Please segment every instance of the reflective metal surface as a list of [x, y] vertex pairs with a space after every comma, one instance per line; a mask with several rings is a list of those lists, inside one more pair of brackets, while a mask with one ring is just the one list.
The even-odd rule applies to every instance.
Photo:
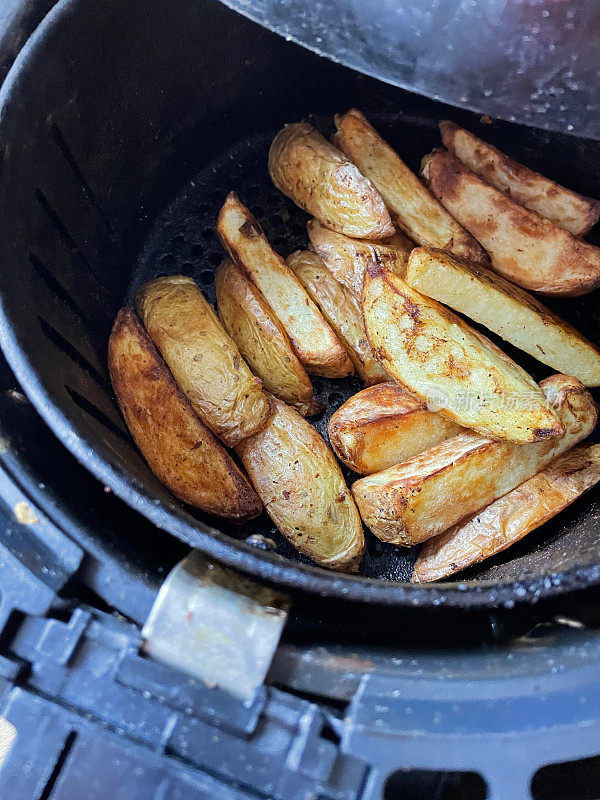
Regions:
[[194, 550], [171, 571], [160, 591], [142, 631], [143, 649], [145, 654], [203, 681], [210, 686], [218, 687], [245, 701], [250, 701], [263, 682], [269, 668], [287, 617], [288, 598], [284, 595], [240, 576], [205, 559], [199, 551]]
[[223, 0], [227, 5], [277, 33], [335, 61], [385, 81], [451, 104], [512, 121], [591, 138], [600, 138], [599, 88], [600, 80], [600, 4], [593, 0], [436, 0], [426, 3], [416, 0], [332, 0], [309, 2], [304, 0]]

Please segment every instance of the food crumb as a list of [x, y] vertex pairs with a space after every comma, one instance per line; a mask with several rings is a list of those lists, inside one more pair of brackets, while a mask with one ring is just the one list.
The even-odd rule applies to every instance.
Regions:
[[37, 516], [33, 507], [27, 501], [21, 501], [15, 505], [14, 510], [15, 516], [19, 523], [26, 525], [30, 525], [39, 522], [39, 518]]

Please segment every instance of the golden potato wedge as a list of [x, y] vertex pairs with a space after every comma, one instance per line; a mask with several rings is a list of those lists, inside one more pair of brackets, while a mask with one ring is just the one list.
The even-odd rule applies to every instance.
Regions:
[[231, 259], [226, 259], [219, 268], [216, 274], [217, 309], [221, 323], [239, 348], [241, 354], [252, 370], [262, 381], [264, 387], [271, 393], [293, 406], [304, 416], [318, 413], [323, 408], [314, 398], [313, 388], [307, 373], [295, 354], [285, 330], [257, 288]]
[[300, 281], [310, 296], [317, 305], [344, 345], [361, 379], [369, 386], [387, 380], [388, 376], [373, 355], [365, 330], [360, 304], [357, 300], [327, 269], [318, 255], [310, 251], [296, 251], [287, 258], [286, 262]]
[[240, 201], [232, 191], [228, 196], [220, 212], [218, 220], [218, 231], [224, 245], [231, 257], [244, 271], [257, 287], [288, 334], [294, 352], [310, 373], [327, 377], [343, 377], [353, 373], [353, 366], [343, 346], [299, 281], [280, 256], [273, 251], [258, 223], [247, 208]]
[[361, 298], [366, 268], [369, 263], [380, 264], [394, 273], [402, 277], [405, 271], [409, 255], [414, 245], [401, 233], [384, 242], [374, 242], [358, 239], [353, 239], [325, 228], [317, 220], [309, 220], [307, 227], [311, 245], [335, 278], [352, 293], [357, 299]]
[[305, 123], [293, 123], [285, 126], [274, 139], [269, 152], [268, 167], [271, 178], [276, 187], [298, 205], [329, 228], [352, 237], [371, 239], [389, 238], [395, 231], [389, 213], [381, 197], [375, 188], [343, 154], [310, 125]]
[[429, 582], [447, 577], [506, 549], [559, 513], [600, 481], [600, 445], [579, 447], [564, 454], [543, 470], [487, 507], [469, 520], [458, 525], [426, 542], [416, 561], [411, 581], [415, 583]]
[[264, 427], [271, 411], [270, 399], [262, 389], [260, 380], [254, 376], [242, 358], [236, 345], [222, 327], [214, 311], [192, 278], [175, 275], [156, 279], [142, 286], [135, 295], [139, 315], [152, 339], [164, 358], [178, 384], [187, 396], [196, 412], [211, 430], [230, 446]]
[[403, 280], [380, 267], [369, 266], [364, 288], [363, 311], [366, 329], [373, 351], [388, 374], [424, 402], [444, 416], [492, 438], [522, 443], [533, 442], [562, 435], [562, 428], [539, 387], [525, 371], [487, 339], [446, 308], [416, 291]]
[[600, 249], [581, 240], [512, 200], [500, 191], [484, 181], [449, 152], [438, 150], [424, 158], [422, 168], [422, 173], [435, 197], [481, 242], [490, 254], [494, 270], [524, 288], [550, 295], [576, 296], [589, 292], [600, 285]]
[[341, 571], [355, 571], [365, 550], [364, 536], [359, 514], [333, 454], [316, 430], [293, 409], [274, 398], [275, 411], [266, 429], [241, 443], [236, 448], [269, 515], [280, 531], [298, 550], [324, 567]]
[[600, 219], [600, 201], [583, 196], [562, 186], [506, 156], [501, 151], [450, 121], [442, 121], [439, 125], [444, 146], [470, 169], [490, 184], [522, 205], [577, 236], [585, 233]]
[[509, 342], [550, 367], [578, 378], [587, 386], [600, 386], [600, 349], [530, 294], [487, 268], [461, 261], [442, 251], [425, 248], [415, 248], [411, 254], [405, 278], [407, 283], [421, 293], [440, 302], [482, 324]]
[[339, 459], [355, 472], [366, 475], [383, 470], [404, 461], [461, 432], [464, 428], [434, 412], [429, 411], [425, 405], [395, 383], [381, 383], [358, 392], [339, 408], [330, 419], [328, 432], [331, 446]]
[[563, 437], [526, 445], [495, 441], [472, 433], [459, 434], [402, 463], [383, 471], [360, 479], [353, 484], [352, 491], [365, 523], [377, 537], [384, 541], [407, 546], [419, 543], [441, 533], [513, 489], [545, 467], [554, 459], [589, 435], [596, 425], [597, 413], [593, 398], [578, 380], [562, 375], [555, 375], [542, 381], [541, 386], [566, 431]]
[[124, 308], [119, 312], [109, 340], [108, 353], [109, 370], [116, 397], [128, 427], [139, 449], [157, 478], [179, 499], [206, 512], [235, 520], [251, 519], [262, 512], [262, 503], [247, 479], [220, 442], [198, 417], [132, 309]]
[[360, 111], [352, 109], [345, 114], [334, 117], [338, 131], [333, 137], [333, 141], [373, 184], [377, 188], [390, 211], [393, 223], [411, 239], [421, 244], [448, 250], [457, 255], [480, 263], [489, 263], [489, 258], [481, 246], [440, 204], [398, 155], [378, 134]]

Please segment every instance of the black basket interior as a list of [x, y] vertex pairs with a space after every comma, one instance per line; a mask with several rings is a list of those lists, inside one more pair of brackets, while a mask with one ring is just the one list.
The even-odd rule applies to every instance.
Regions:
[[[181, 505], [155, 479], [132, 443], [115, 404], [106, 369], [106, 344], [115, 313], [142, 281], [161, 274], [183, 273], [193, 276], [213, 302], [214, 272], [224, 254], [213, 229], [225, 194], [233, 188], [257, 216], [276, 250], [285, 256], [306, 244], [306, 215], [273, 188], [266, 172], [266, 156], [273, 133], [285, 122], [310, 119], [327, 134], [334, 113], [355, 106], [363, 110], [415, 170], [426, 151], [439, 144], [438, 119], [450, 116], [535, 168], [586, 194], [599, 194], [599, 144], [504, 124], [484, 125], [477, 116], [454, 110], [353, 73], [279, 39], [210, 0], [161, 3], [74, 0], [55, 9], [22, 55], [2, 91], [0, 114], [0, 248], [1, 338], [9, 362], [41, 414], [77, 457], [123, 499], [178, 537], [231, 563], [276, 579], [290, 575], [288, 559], [294, 560], [298, 585], [306, 585], [320, 572], [319, 591], [352, 592], [361, 579], [343, 579], [312, 567], [278, 535], [266, 516], [243, 526], [226, 525]], [[591, 568], [600, 562], [597, 528], [600, 494], [593, 492], [567, 512], [503, 556], [462, 578], [503, 585], [519, 580], [552, 581], [570, 570]], [[370, 536], [361, 576], [399, 583], [408, 578], [415, 553], [382, 544]], [[599, 301], [595, 296], [549, 303], [593, 340], [598, 340]], [[339, 381], [315, 379], [316, 396], [328, 407], [315, 426], [324, 434], [330, 414], [361, 385], [356, 378]], [[244, 543], [257, 532], [276, 540], [277, 553], [263, 552]], [[502, 345], [538, 379], [550, 373], [538, 363]], [[445, 596], [436, 589], [408, 587], [424, 603]], [[457, 583], [444, 587], [451, 595]]]

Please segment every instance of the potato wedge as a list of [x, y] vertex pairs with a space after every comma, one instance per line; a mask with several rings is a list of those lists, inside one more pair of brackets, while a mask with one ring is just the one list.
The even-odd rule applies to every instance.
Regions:
[[383, 470], [404, 461], [461, 432], [464, 428], [434, 412], [429, 411], [425, 405], [395, 383], [381, 383], [358, 392], [339, 408], [330, 419], [328, 431], [331, 446], [339, 459], [353, 471], [366, 475]]
[[600, 249], [576, 238], [571, 234], [515, 202], [500, 191], [484, 181], [449, 152], [438, 150], [424, 158], [422, 168], [422, 173], [435, 197], [481, 242], [490, 254], [494, 270], [524, 288], [550, 295], [577, 296], [591, 291], [600, 285]]
[[286, 262], [300, 281], [310, 296], [317, 305], [344, 345], [359, 375], [366, 385], [372, 385], [387, 380], [388, 376], [373, 355], [365, 330], [360, 304], [357, 300], [327, 269], [318, 255], [310, 251], [296, 251], [287, 258]]
[[439, 125], [444, 146], [470, 169], [490, 184], [523, 206], [535, 212], [576, 236], [584, 234], [600, 219], [600, 201], [583, 196], [562, 186], [506, 156], [501, 151], [450, 121], [442, 121]]
[[341, 571], [355, 571], [365, 550], [364, 536], [359, 514], [333, 454], [316, 430], [293, 409], [274, 398], [275, 412], [265, 430], [237, 445], [237, 450], [268, 513], [283, 535], [302, 553], [324, 567]]
[[254, 376], [242, 358], [236, 345], [222, 327], [214, 311], [192, 279], [184, 276], [168, 276], [151, 281], [141, 287], [136, 294], [136, 302], [139, 315], [149, 334], [165, 360], [178, 384], [187, 396], [196, 412], [205, 423], [226, 445], [231, 446], [264, 427], [271, 412], [270, 400], [262, 389], [260, 380]]
[[487, 507], [469, 520], [426, 542], [416, 561], [411, 581], [415, 583], [429, 582], [445, 578], [504, 550], [552, 518], [600, 481], [600, 445], [579, 447], [564, 454], [543, 470]]
[[244, 271], [257, 287], [288, 334], [294, 352], [310, 373], [327, 377], [343, 377], [353, 373], [353, 366], [343, 346], [299, 281], [280, 256], [273, 251], [258, 223], [247, 208], [240, 201], [232, 191], [228, 196], [220, 212], [218, 220], [218, 231], [224, 245], [231, 257]]
[[434, 299], [484, 325], [507, 341], [556, 370], [574, 376], [587, 386], [600, 386], [600, 349], [529, 293], [488, 269], [461, 261], [442, 251], [418, 247], [411, 254], [405, 278], [407, 283], [422, 294]]
[[330, 143], [313, 127], [306, 123], [293, 123], [285, 126], [274, 139], [269, 152], [268, 167], [272, 181], [278, 189], [327, 227], [351, 237], [374, 239], [388, 238], [394, 234], [395, 230], [384, 202], [376, 189], [342, 153]]
[[247, 479], [220, 442], [198, 417], [132, 309], [124, 308], [118, 314], [109, 340], [108, 353], [109, 370], [116, 397], [128, 427], [139, 449], [157, 478], [180, 500], [212, 514], [235, 520], [251, 519], [262, 512], [262, 503]]
[[448, 250], [457, 255], [480, 263], [489, 263], [489, 258], [481, 246], [440, 204], [398, 155], [378, 134], [360, 111], [352, 109], [345, 114], [334, 117], [338, 131], [333, 137], [334, 142], [358, 168], [376, 187], [385, 201], [395, 225], [411, 239], [421, 244]]
[[492, 438], [522, 443], [533, 442], [562, 435], [562, 428], [539, 387], [527, 373], [487, 339], [446, 308], [418, 293], [403, 280], [383, 268], [370, 266], [365, 282], [363, 308], [366, 330], [374, 352], [388, 374], [424, 402], [444, 416]]
[[481, 509], [527, 480], [591, 433], [597, 423], [597, 411], [592, 397], [578, 380], [562, 375], [554, 375], [541, 382], [541, 386], [556, 412], [565, 430], [564, 438], [524, 445], [496, 441], [471, 433], [460, 434], [402, 463], [383, 471], [360, 479], [353, 484], [352, 491], [365, 523], [377, 537], [384, 541], [407, 546], [419, 543], [439, 534]]
[[252, 370], [262, 381], [265, 389], [296, 408], [304, 416], [317, 413], [323, 408], [314, 398], [313, 388], [307, 373], [295, 354], [285, 330], [257, 288], [231, 259], [226, 259], [216, 272], [216, 288], [219, 319], [239, 349], [241, 354]]
[[401, 233], [384, 242], [375, 242], [351, 238], [329, 230], [315, 220], [309, 220], [307, 227], [311, 245], [334, 277], [360, 300], [362, 293], [365, 273], [368, 263], [380, 264], [403, 278], [409, 255], [414, 245]]

